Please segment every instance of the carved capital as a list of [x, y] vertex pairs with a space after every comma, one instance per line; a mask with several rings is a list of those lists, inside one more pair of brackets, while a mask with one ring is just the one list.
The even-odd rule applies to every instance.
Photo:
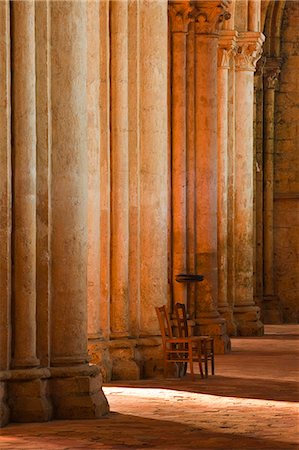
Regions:
[[256, 68], [257, 61], [261, 58], [262, 52], [262, 46], [265, 39], [264, 35], [262, 33], [252, 32], [248, 32], [246, 33], [240, 33], [238, 40], [238, 50], [235, 59], [235, 64], [236, 70], [243, 71], [250, 71], [254, 72]]
[[228, 11], [228, 7], [232, 0], [210, 0], [208, 1], [196, 0], [191, 2], [193, 8], [192, 15], [195, 21], [195, 32], [198, 34], [213, 34], [218, 33], [221, 28], [223, 21], [230, 19], [230, 14]]
[[258, 76], [262, 76], [264, 72], [264, 68], [266, 60], [266, 57], [264, 56], [262, 56], [258, 61], [256, 65], [256, 75]]
[[228, 69], [230, 68], [232, 58], [236, 55], [238, 47], [237, 42], [237, 33], [234, 31], [221, 31], [219, 35], [218, 44], [218, 67]]
[[171, 28], [172, 32], [187, 32], [189, 23], [192, 19], [192, 8], [189, 0], [183, 1], [173, 1], [169, 2], [168, 11], [169, 11], [169, 15], [171, 19]]
[[264, 87], [268, 89], [277, 89], [278, 85], [278, 80], [281, 69], [282, 59], [273, 57], [273, 58], [269, 57], [271, 58], [266, 58], [263, 74], [264, 76]]

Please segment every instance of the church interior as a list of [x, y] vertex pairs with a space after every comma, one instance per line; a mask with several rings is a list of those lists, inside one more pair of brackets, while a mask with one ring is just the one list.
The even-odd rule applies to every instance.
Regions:
[[[289, 450], [298, 448], [298, 408], [299, 262], [299, 0], [0, 0], [0, 449], [133, 449]], [[215, 355], [215, 374], [202, 379], [198, 370], [194, 380], [176, 364], [169, 365], [167, 374], [163, 373], [163, 349], [156, 309], [164, 306], [176, 334], [175, 310], [178, 303], [185, 305], [191, 335], [212, 337]]]

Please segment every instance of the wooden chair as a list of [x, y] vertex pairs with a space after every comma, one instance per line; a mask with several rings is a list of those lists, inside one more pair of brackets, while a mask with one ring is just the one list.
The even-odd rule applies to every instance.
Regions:
[[194, 362], [198, 362], [200, 373], [202, 378], [204, 377], [202, 365], [201, 345], [200, 341], [195, 342], [192, 338], [186, 337], [174, 337], [172, 331], [170, 321], [165, 306], [160, 307], [155, 307], [161, 331], [163, 351], [164, 369], [164, 377], [166, 377], [168, 364], [174, 363], [185, 364], [189, 363], [192, 381], [194, 381]]
[[179, 333], [179, 337], [184, 338], [190, 338], [194, 342], [199, 342], [201, 347], [202, 362], [204, 363], [205, 369], [205, 376], [208, 377], [208, 360], [211, 364], [211, 372], [213, 376], [215, 372], [214, 357], [214, 341], [213, 337], [205, 336], [193, 336], [189, 337], [188, 326], [186, 311], [185, 305], [181, 303], [175, 303], [175, 314]]

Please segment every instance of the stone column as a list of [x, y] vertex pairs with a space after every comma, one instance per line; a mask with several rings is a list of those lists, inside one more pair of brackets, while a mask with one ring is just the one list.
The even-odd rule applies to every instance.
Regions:
[[196, 18], [195, 27], [195, 62], [196, 68], [195, 83], [196, 87], [195, 98], [195, 143], [196, 147], [195, 164], [196, 181], [195, 186], [196, 210], [195, 214], [196, 234], [196, 272], [204, 275], [205, 280], [198, 284], [196, 302], [196, 321], [200, 328], [199, 333], [214, 335], [216, 347], [216, 351], [223, 353], [228, 349], [229, 341], [226, 331], [225, 319], [220, 318], [217, 308], [218, 285], [217, 266], [217, 123], [217, 60], [218, 32], [219, 24], [225, 13], [225, 2], [215, 2], [197, 1], [194, 13]]
[[161, 306], [167, 302], [167, 197], [167, 40], [168, 21], [167, 16], [167, 4], [158, 0], [145, 0], [140, 3], [140, 123], [140, 336], [159, 335], [159, 327], [155, 313], [155, 306]]
[[88, 201], [87, 84], [87, 3], [83, 1], [74, 2], [51, 2], [51, 89], [52, 111], [52, 166], [51, 205], [52, 209], [51, 266], [52, 297], [51, 312], [51, 391], [55, 414], [55, 418], [95, 418], [107, 413], [107, 402], [101, 389], [101, 380], [97, 366], [88, 366], [87, 343], [87, 295], [88, 229], [87, 212]]
[[110, 308], [111, 336], [115, 338], [125, 337], [129, 335], [129, 318], [128, 314], [129, 294], [129, 273], [128, 269], [129, 253], [129, 169], [128, 142], [128, 2], [124, 1], [114, 1], [110, 3], [111, 31], [111, 177], [111, 253], [111, 303]]
[[263, 210], [263, 234], [264, 238], [263, 243], [264, 275], [263, 280], [263, 307], [264, 321], [267, 323], [280, 323], [282, 318], [278, 298], [275, 294], [274, 283], [274, 247], [273, 224], [274, 207], [273, 202], [274, 176], [274, 126], [275, 104], [275, 90], [280, 69], [281, 62], [280, 58], [267, 58], [264, 68], [264, 149], [263, 153], [264, 159], [264, 180], [263, 201], [264, 205]]
[[101, 336], [100, 323], [100, 273], [101, 269], [100, 234], [100, 138], [99, 103], [99, 85], [100, 75], [99, 71], [100, 65], [100, 20], [99, 1], [87, 2], [87, 91], [88, 143], [88, 268], [87, 272], [88, 286], [88, 335], [89, 339], [96, 339]]
[[37, 313], [36, 302], [36, 235], [37, 231], [36, 222], [37, 193], [36, 178], [36, 74], [35, 21], [35, 1], [15, 1], [11, 5], [12, 73], [12, 103], [13, 167], [13, 255], [14, 262], [13, 279], [13, 342], [11, 370], [9, 376], [8, 391], [10, 411], [10, 421], [45, 421], [50, 419], [52, 414], [51, 406], [47, 398], [47, 382], [45, 381], [49, 376], [48, 369], [38, 369], [40, 362], [37, 357], [36, 322]]
[[[254, 215], [255, 225], [254, 229], [255, 239], [254, 245], [255, 250], [254, 255], [255, 262], [254, 271], [254, 298], [256, 305], [261, 308], [262, 304], [263, 290], [263, 68], [265, 58], [262, 57], [258, 62], [254, 78], [255, 100], [255, 133], [254, 137], [255, 141], [254, 155], [255, 161], [253, 169], [255, 173], [254, 182], [254, 191], [255, 195], [254, 200]], [[261, 315], [261, 319], [263, 322], [263, 318]]]
[[13, 275], [14, 293], [14, 334], [13, 367], [17, 368], [38, 366], [39, 362], [36, 355], [36, 94], [35, 71], [35, 10], [33, 1], [24, 2], [18, 1], [12, 3], [12, 102], [12, 111], [14, 143], [13, 162], [14, 174], [13, 199], [14, 211], [13, 215], [14, 229], [14, 271]]
[[171, 40], [172, 50], [171, 95], [171, 136], [172, 178], [171, 188], [172, 200], [172, 296], [173, 304], [177, 302], [186, 303], [186, 283], [178, 283], [175, 279], [177, 274], [182, 273], [186, 273], [186, 247], [187, 243], [186, 228], [186, 36], [190, 20], [189, 16], [191, 9], [187, 3], [178, 2], [174, 2], [169, 3], [169, 13], [171, 20]]
[[40, 361], [41, 367], [48, 367], [50, 355], [49, 353], [50, 341], [49, 327], [50, 315], [50, 284], [49, 280], [50, 270], [50, 212], [49, 208], [50, 184], [51, 132], [50, 73], [50, 6], [49, 1], [40, 1], [35, 3], [35, 36], [36, 54], [35, 58], [36, 64], [36, 132], [37, 142], [36, 153], [37, 157], [36, 164], [37, 168], [36, 179], [36, 189], [37, 193], [36, 206], [36, 285], [37, 307], [36, 315], [37, 327], [37, 355]]
[[11, 316], [10, 312], [11, 304], [11, 245], [10, 241], [11, 231], [11, 142], [10, 138], [11, 134], [10, 123], [11, 106], [10, 85], [10, 15], [9, 1], [1, 1], [0, 6], [0, 81], [0, 150], [0, 427], [6, 425], [9, 419], [9, 411], [7, 405], [7, 398], [5, 378], [5, 371], [9, 370], [11, 350], [10, 346], [11, 334]]
[[248, 31], [258, 32], [260, 29], [261, 23], [260, 25], [261, 17], [260, 19], [261, 11], [261, 0], [248, 0]]
[[228, 279], [228, 185], [228, 114], [229, 110], [228, 97], [228, 76], [232, 54], [236, 53], [236, 32], [232, 31], [222, 31], [219, 36], [218, 59], [218, 223], [217, 232], [218, 244], [217, 248], [218, 256], [218, 310], [221, 316], [225, 318], [229, 335], [235, 334], [235, 325], [233, 321], [232, 309], [228, 302], [228, 291], [227, 287]]
[[263, 326], [259, 319], [261, 311], [255, 305], [253, 297], [253, 77], [256, 63], [261, 54], [261, 47], [265, 36], [259, 33], [247, 33], [240, 33], [238, 40], [238, 52], [235, 59], [236, 65], [236, 161], [235, 169], [236, 171], [235, 186], [235, 222], [234, 226], [235, 244], [235, 295], [234, 316], [237, 326], [238, 335], [261, 335], [263, 331]]

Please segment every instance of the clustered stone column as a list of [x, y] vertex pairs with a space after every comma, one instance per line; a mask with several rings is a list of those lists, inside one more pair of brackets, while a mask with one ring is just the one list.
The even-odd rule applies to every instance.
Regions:
[[281, 59], [272, 57], [274, 58], [267, 58], [264, 68], [264, 154], [264, 168], [263, 213], [264, 234], [263, 247], [264, 274], [263, 283], [263, 305], [264, 321], [272, 323], [281, 321], [278, 298], [275, 294], [274, 283], [274, 249], [273, 220], [274, 208], [273, 201], [274, 179], [274, 125], [275, 103], [275, 91], [280, 71]]
[[[195, 17], [195, 132], [195, 175], [196, 179], [195, 186], [195, 199], [196, 209], [195, 216], [196, 236], [195, 240], [196, 254], [196, 270], [205, 276], [205, 280], [197, 286], [196, 315], [196, 320], [202, 334], [213, 334], [217, 351], [224, 352], [229, 342], [226, 332], [225, 320], [220, 317], [217, 310], [218, 286], [217, 245], [217, 180], [218, 176], [217, 165], [217, 126], [217, 69], [218, 34], [219, 25], [226, 13], [225, 3], [204, 2], [198, 1], [195, 5], [194, 13]], [[204, 70], [207, 66], [209, 70]]]
[[236, 56], [236, 115], [238, 119], [236, 123], [236, 151], [235, 168], [236, 172], [235, 183], [235, 220], [234, 224], [235, 244], [235, 293], [234, 316], [237, 326], [238, 335], [257, 335], [263, 333], [263, 326], [259, 319], [260, 310], [255, 305], [253, 298], [253, 75], [256, 63], [261, 54], [261, 47], [264, 39], [262, 34], [254, 32], [239, 33], [238, 42], [238, 52]]
[[[87, 24], [91, 6], [84, 2], [53, 2], [15, 1], [9, 6], [9, 2], [1, 2], [0, 9], [1, 42], [0, 47], [1, 71], [0, 107], [1, 139], [1, 221], [0, 312], [1, 318], [0, 349], [0, 426], [9, 421], [46, 421], [52, 418], [96, 418], [108, 413], [108, 405], [101, 388], [102, 383], [98, 367], [90, 365], [87, 350], [87, 337], [88, 195], [88, 148], [94, 128], [88, 127], [87, 111], [91, 106], [87, 93], [87, 59], [91, 62], [92, 56], [87, 50]], [[10, 143], [10, 118], [12, 138]]]
[[51, 191], [52, 223], [51, 253], [52, 259], [51, 275], [52, 289], [51, 322], [51, 387], [53, 403], [57, 418], [84, 418], [99, 417], [107, 412], [107, 402], [101, 390], [101, 380], [97, 366], [88, 366], [87, 345], [87, 298], [88, 224], [87, 220], [88, 190], [87, 125], [87, 91], [86, 87], [87, 69], [87, 10], [85, 2], [52, 2], [51, 7], [51, 36], [52, 50], [51, 54], [52, 130], [52, 187]]

